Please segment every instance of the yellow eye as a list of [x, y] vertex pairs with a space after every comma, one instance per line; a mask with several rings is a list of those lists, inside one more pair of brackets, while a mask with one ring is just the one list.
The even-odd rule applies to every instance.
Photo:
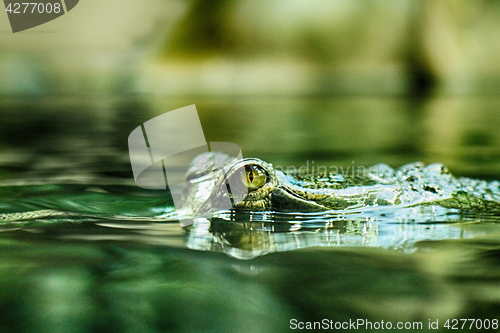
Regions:
[[265, 185], [268, 181], [268, 176], [265, 170], [259, 166], [255, 165], [246, 165], [245, 168], [245, 173], [242, 175], [244, 179], [242, 180], [246, 187], [251, 191], [256, 190], [260, 188]]

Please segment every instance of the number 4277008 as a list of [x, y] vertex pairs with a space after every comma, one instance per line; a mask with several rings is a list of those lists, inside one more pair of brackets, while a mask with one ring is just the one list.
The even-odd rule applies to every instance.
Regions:
[[454, 319], [448, 319], [445, 323], [443, 327], [449, 329], [474, 329], [472, 328], [481, 329], [498, 329], [499, 326], [498, 319]]
[[25, 13], [29, 14], [42, 13], [61, 13], [61, 4], [59, 3], [10, 3], [6, 8], [6, 12], [13, 14], [18, 14]]

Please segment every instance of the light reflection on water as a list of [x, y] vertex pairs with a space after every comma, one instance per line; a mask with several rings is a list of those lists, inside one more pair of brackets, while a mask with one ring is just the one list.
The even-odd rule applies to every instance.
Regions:
[[[24, 239], [28, 232], [33, 240], [38, 239], [130, 242], [171, 247], [185, 247], [196, 250], [222, 252], [237, 259], [249, 259], [275, 252], [282, 252], [315, 247], [373, 247], [395, 250], [410, 253], [415, 251], [417, 242], [453, 239], [465, 239], [485, 234], [469, 226], [482, 222], [498, 222], [500, 217], [483, 213], [479, 216], [437, 206], [396, 208], [380, 206], [346, 211], [334, 211], [303, 213], [255, 212], [248, 213], [229, 211], [218, 212], [212, 219], [198, 218], [192, 226], [181, 228], [169, 196], [164, 194], [151, 195], [146, 191], [127, 186], [67, 185], [44, 185], [31, 187], [3, 188], [4, 197], [13, 192], [18, 192], [17, 200], [4, 200], [2, 209], [4, 221], [0, 228], [5, 236]], [[34, 212], [27, 215], [7, 214], [22, 211]]]
[[446, 211], [441, 207], [428, 206], [419, 208], [413, 207], [401, 209], [391, 214], [389, 209], [383, 209], [384, 213], [374, 214], [370, 211], [363, 213], [330, 212], [314, 213], [261, 213], [239, 214], [236, 218], [231, 212], [219, 213], [217, 218], [207, 219], [199, 218], [188, 230], [186, 246], [197, 250], [222, 252], [239, 259], [248, 259], [274, 252], [281, 252], [312, 247], [376, 247], [408, 252], [414, 252], [416, 242], [427, 240], [467, 239], [484, 233], [461, 228], [460, 223], [467, 223], [466, 219], [461, 218], [458, 212], [455, 216], [446, 210], [447, 215], [440, 215], [440, 219], [435, 222], [437, 211]]
[[[495, 257], [500, 249], [498, 224], [486, 224], [476, 220], [453, 216], [447, 221], [422, 222], [382, 217], [364, 218], [331, 212], [319, 214], [253, 214], [251, 223], [247, 214], [222, 213], [212, 220], [200, 219], [192, 226], [183, 229], [177, 221], [158, 217], [110, 216], [103, 205], [99, 214], [82, 214], [6, 223], [2, 226], [0, 270], [0, 305], [10, 309], [4, 315], [18, 320], [5, 319], [19, 332], [18, 321], [30, 318], [42, 326], [52, 325], [41, 318], [73, 318], [65, 327], [107, 327], [132, 321], [154, 331], [162, 331], [156, 325], [185, 331], [223, 325], [239, 332], [239, 320], [249, 321], [252, 330], [287, 332], [289, 319], [304, 316], [311, 320], [330, 318], [338, 321], [361, 318], [389, 321], [407, 320], [427, 322], [429, 318], [443, 320], [460, 316], [474, 316], [478, 318], [494, 318], [500, 300], [493, 291], [499, 287]], [[23, 294], [26, 289], [31, 292], [21, 300], [13, 301], [13, 295]], [[143, 313], [144, 307], [161, 311], [162, 315]], [[185, 328], [184, 321], [191, 321], [191, 328]], [[183, 305], [197, 311], [184, 311]], [[65, 204], [75, 199], [65, 198]], [[76, 301], [80, 309], [74, 312]]]

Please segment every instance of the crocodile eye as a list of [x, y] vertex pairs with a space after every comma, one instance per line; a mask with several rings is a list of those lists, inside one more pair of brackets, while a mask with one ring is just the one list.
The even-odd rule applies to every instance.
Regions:
[[242, 180], [243, 184], [247, 187], [249, 191], [253, 191], [258, 189], [265, 185], [269, 181], [269, 177], [266, 171], [261, 167], [257, 165], [245, 165], [245, 173], [242, 173]]

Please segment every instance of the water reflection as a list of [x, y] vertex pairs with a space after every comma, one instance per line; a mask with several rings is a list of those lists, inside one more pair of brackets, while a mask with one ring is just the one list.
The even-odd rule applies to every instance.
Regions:
[[195, 250], [221, 252], [238, 259], [251, 259], [275, 252], [283, 252], [314, 247], [365, 247], [389, 249], [406, 252], [414, 252], [419, 241], [454, 239], [465, 239], [483, 235], [484, 231], [478, 227], [498, 222], [499, 216], [494, 214], [465, 212], [432, 205], [428, 206], [399, 208], [379, 206], [346, 211], [341, 210], [311, 213], [246, 212], [226, 211], [218, 212], [212, 219], [198, 218], [192, 226], [182, 228], [178, 221], [178, 212], [174, 211], [171, 200], [166, 195], [155, 195], [132, 186], [116, 185], [52, 185], [0, 187], [1, 210], [0, 218], [2, 222], [0, 229], [4, 237], [39, 240], [66, 240], [126, 242], [174, 247], [185, 247]]
[[186, 247], [197, 250], [222, 252], [239, 259], [249, 259], [275, 252], [282, 252], [313, 247], [376, 247], [411, 252], [415, 251], [415, 243], [425, 240], [464, 239], [473, 237], [476, 232], [462, 228], [460, 223], [466, 223], [457, 215], [442, 216], [440, 221], [431, 221], [431, 215], [435, 218], [436, 210], [445, 209], [438, 207], [405, 208], [396, 214], [400, 216], [396, 219], [394, 214], [387, 211], [376, 216], [365, 214], [322, 213], [309, 214], [259, 213], [236, 214], [228, 212], [211, 219], [200, 218], [191, 226], [186, 228]]
[[[184, 228], [180, 226], [175, 211], [161, 216], [144, 217], [89, 213], [78, 213], [42, 210], [32, 212], [25, 218], [20, 218], [16, 221], [4, 221], [0, 229], [4, 238], [59, 241], [120, 242], [165, 246], [172, 248], [188, 248], [194, 250], [224, 253], [234, 258], [246, 260], [276, 252], [284, 252], [315, 247], [331, 248], [342, 247], [357, 247], [380, 248], [412, 253], [418, 248], [417, 242], [453, 239], [466, 239], [484, 235], [485, 231], [481, 228], [489, 219], [477, 220], [475, 216], [453, 215], [447, 210], [448, 215], [435, 215], [446, 211], [441, 207], [428, 206], [407, 208], [394, 212], [387, 210], [372, 210], [348, 214], [336, 212], [306, 213], [276, 213], [272, 212], [248, 213], [222, 212], [212, 219], [198, 218], [193, 225]], [[490, 222], [498, 221], [498, 217], [490, 216]], [[19, 212], [14, 216], [24, 217]]]

